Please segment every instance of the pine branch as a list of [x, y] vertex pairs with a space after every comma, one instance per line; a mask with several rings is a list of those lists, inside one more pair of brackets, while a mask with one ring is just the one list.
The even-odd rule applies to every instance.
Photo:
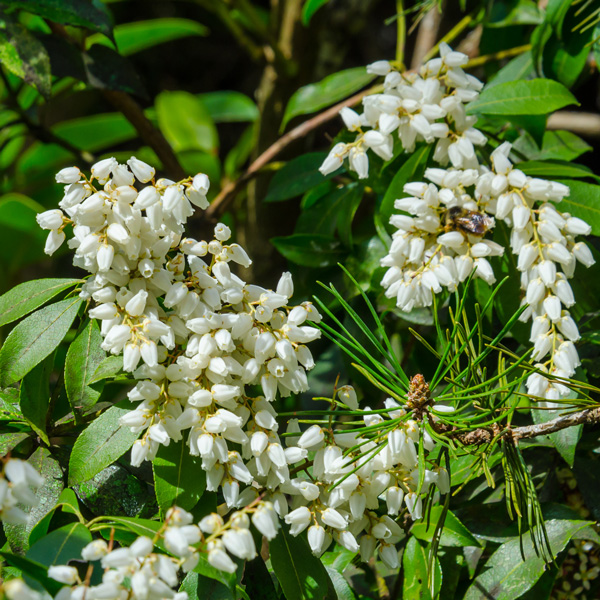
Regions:
[[509, 427], [503, 430], [497, 429], [480, 428], [465, 432], [451, 431], [446, 430], [430, 420], [430, 424], [438, 433], [455, 439], [464, 445], [479, 445], [491, 442], [494, 436], [510, 436], [513, 440], [526, 439], [554, 433], [564, 429], [582, 424], [594, 424], [600, 422], [600, 407], [591, 408], [558, 417], [550, 421], [543, 423], [513, 428]]

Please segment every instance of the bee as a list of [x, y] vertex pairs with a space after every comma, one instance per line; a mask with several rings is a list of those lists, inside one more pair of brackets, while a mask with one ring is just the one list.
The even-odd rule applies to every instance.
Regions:
[[452, 207], [445, 212], [445, 231], [459, 231], [463, 233], [478, 236], [483, 236], [494, 224], [494, 219], [484, 213], [459, 207]]

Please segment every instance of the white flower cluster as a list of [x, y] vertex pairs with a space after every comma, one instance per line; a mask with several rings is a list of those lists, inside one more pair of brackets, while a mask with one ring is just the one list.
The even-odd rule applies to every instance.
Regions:
[[[211, 565], [229, 572], [236, 568], [228, 553], [240, 559], [251, 559], [257, 554], [249, 529], [248, 509], [252, 507], [252, 522], [269, 539], [276, 536], [278, 517], [286, 519], [294, 536], [306, 528], [313, 553], [321, 554], [333, 539], [361, 554], [366, 561], [376, 553], [393, 569], [399, 563], [395, 545], [403, 535], [393, 518], [404, 508], [415, 520], [421, 517], [423, 497], [435, 483], [444, 494], [450, 485], [444, 469], [426, 470], [424, 482], [419, 488], [419, 467], [416, 449], [421, 433], [417, 422], [396, 402], [388, 398], [384, 417], [366, 407], [363, 428], [348, 432], [342, 427], [329, 431], [315, 424], [302, 433], [296, 420], [289, 421], [286, 445], [282, 444], [273, 399], [308, 389], [306, 371], [315, 365], [306, 344], [319, 337], [319, 329], [306, 323], [319, 321], [320, 315], [310, 303], [288, 306], [293, 290], [290, 274], [283, 274], [275, 292], [245, 282], [230, 270], [231, 262], [246, 266], [251, 262], [240, 245], [227, 244], [231, 231], [220, 223], [215, 229], [215, 239], [209, 242], [180, 237], [192, 203], [204, 207], [208, 181], [203, 174], [178, 183], [162, 179], [155, 183], [153, 169], [133, 158], [128, 163], [132, 172], [110, 158], [92, 167], [92, 179], [86, 179], [77, 168], [64, 169], [56, 178], [67, 185], [60, 210], [40, 214], [39, 224], [50, 229], [48, 251], [54, 251], [66, 225], [72, 223], [75, 237], [68, 243], [75, 249], [75, 263], [91, 272], [81, 294], [97, 303], [88, 313], [102, 322], [103, 349], [123, 357], [124, 368], [138, 380], [128, 397], [139, 406], [122, 417], [121, 424], [143, 434], [132, 448], [132, 464], [153, 459], [159, 446], [187, 437], [190, 453], [201, 457], [209, 491], [221, 491], [227, 507], [234, 511], [227, 523], [213, 514], [198, 525], [208, 536], [206, 548]], [[355, 392], [349, 385], [338, 390], [338, 402], [353, 410], [359, 410]], [[134, 186], [134, 177], [149, 185], [140, 190]], [[434, 441], [425, 433], [425, 449], [432, 449]], [[385, 501], [388, 515], [379, 516], [380, 502]], [[180, 539], [174, 547], [186, 548], [193, 543]], [[176, 555], [193, 563], [194, 559], [177, 550]], [[255, 395], [250, 386], [260, 386], [263, 395]]]
[[[46, 251], [53, 252], [64, 237], [64, 225], [72, 223], [74, 236], [68, 243], [75, 251], [74, 263], [92, 274], [83, 286], [82, 295], [97, 302], [88, 315], [102, 321], [103, 348], [113, 354], [123, 354], [123, 367], [139, 381], [128, 397], [139, 407], [122, 417], [121, 424], [143, 434], [132, 448], [132, 464], [137, 465], [154, 457], [159, 447], [182, 439], [183, 431], [189, 430], [188, 443], [192, 454], [202, 456], [210, 491], [222, 484], [231, 505], [236, 502], [239, 483], [249, 484], [253, 479], [239, 453], [227, 447], [232, 442], [259, 453], [269, 445], [269, 457], [283, 455], [276, 432], [275, 412], [270, 404], [278, 393], [285, 396], [307, 390], [306, 371], [315, 365], [307, 344], [320, 336], [320, 331], [306, 323], [320, 321], [320, 315], [310, 303], [288, 307], [293, 286], [290, 273], [283, 274], [275, 291], [248, 284], [230, 270], [233, 263], [248, 267], [251, 261], [239, 244], [227, 244], [231, 234], [229, 228], [219, 223], [210, 242], [182, 237], [185, 221], [193, 213], [192, 205], [206, 208], [207, 176], [200, 174], [179, 183], [164, 179], [154, 182], [154, 169], [132, 157], [125, 166], [110, 158], [93, 165], [90, 181], [75, 167], [64, 169], [56, 176], [59, 182], [67, 184], [60, 210], [50, 210], [38, 216], [39, 225], [50, 230]], [[266, 454], [261, 466], [275, 471], [282, 466], [281, 461], [269, 461]], [[246, 393], [248, 386], [261, 386], [264, 396], [249, 397]], [[134, 177], [141, 183], [151, 183], [137, 190]]]
[[[495, 149], [491, 156], [491, 168], [480, 166], [476, 169], [427, 169], [424, 176], [432, 183], [408, 183], [403, 190], [411, 196], [395, 201], [395, 207], [409, 215], [393, 215], [389, 221], [397, 228], [388, 254], [382, 261], [382, 266], [389, 267], [382, 281], [387, 296], [395, 299], [402, 310], [409, 311], [414, 307], [432, 305], [432, 296], [444, 287], [452, 291], [473, 272], [490, 284], [496, 280], [488, 258], [503, 254], [504, 247], [484, 237], [495, 224], [495, 219], [503, 221], [510, 230], [510, 246], [517, 259], [517, 269], [521, 272], [522, 306], [528, 304], [520, 319], [525, 322], [532, 320], [531, 341], [534, 345], [532, 356], [539, 370], [560, 378], [571, 378], [580, 362], [574, 343], [580, 338], [577, 327], [567, 309], [576, 302], [568, 279], [573, 277], [577, 260], [587, 267], [595, 263], [590, 249], [575, 236], [590, 234], [591, 227], [581, 219], [559, 211], [553, 206], [569, 194], [569, 188], [563, 184], [529, 177], [513, 166], [509, 158], [511, 146], [507, 141]], [[568, 388], [534, 372], [527, 381], [528, 393], [551, 401], [567, 395]]]
[[0, 477], [0, 520], [8, 524], [15, 525], [27, 524], [28, 516], [17, 504], [32, 507], [38, 506], [39, 500], [35, 492], [43, 483], [44, 479], [28, 462], [13, 458], [4, 458], [1, 466]]
[[[174, 506], [167, 512], [165, 522], [153, 539], [145, 536], [139, 537], [131, 545], [114, 548], [103, 539], [94, 540], [82, 549], [81, 556], [86, 563], [94, 563], [98, 561], [103, 570], [102, 582], [93, 586], [90, 581], [92, 570], [87, 565], [82, 569], [68, 565], [55, 565], [48, 568], [48, 576], [64, 585], [54, 600], [103, 600], [108, 599], [131, 600], [187, 600], [188, 596], [186, 592], [176, 590], [179, 586], [178, 572], [187, 573], [195, 568], [200, 559], [200, 551], [208, 552], [208, 560], [210, 564], [224, 571], [235, 572], [237, 567], [225, 550], [240, 558], [249, 559], [257, 556], [252, 535], [249, 530], [248, 512], [252, 514], [252, 522], [262, 534], [271, 539], [276, 535], [278, 523], [273, 508], [269, 503], [260, 502], [256, 505], [234, 514], [226, 525], [218, 514], [210, 514], [198, 524], [194, 524], [192, 515], [180, 508]], [[21, 579], [14, 579], [4, 583], [4, 592], [9, 600], [42, 600], [42, 594], [29, 588]], [[154, 553], [154, 546], [160, 541], [169, 554]], [[206, 539], [202, 532], [211, 534]]]
[[387, 161], [394, 156], [394, 132], [405, 151], [411, 152], [417, 142], [435, 143], [434, 160], [444, 166], [449, 160], [455, 168], [477, 168], [478, 162], [474, 147], [484, 145], [487, 139], [481, 132], [473, 127], [478, 118], [466, 114], [465, 104], [476, 99], [483, 85], [478, 79], [464, 72], [462, 68], [468, 61], [468, 56], [454, 51], [446, 44], [440, 46], [440, 57], [431, 60], [421, 67], [419, 73], [400, 73], [387, 61], [379, 61], [367, 67], [369, 73], [385, 76], [383, 93], [366, 96], [363, 100], [364, 111], [360, 115], [349, 107], [344, 108], [339, 112], [348, 130], [357, 133], [356, 139], [350, 143], [340, 142], [334, 146], [320, 168], [322, 174], [328, 174], [338, 169], [347, 157], [350, 170], [357, 172], [358, 178], [367, 178], [369, 169], [368, 149]]
[[[303, 471], [279, 489], [292, 497], [291, 510], [284, 518], [294, 536], [308, 528], [308, 541], [312, 551], [317, 555], [322, 554], [333, 540], [353, 552], [360, 552], [362, 560], [369, 561], [375, 554], [393, 570], [399, 566], [396, 544], [404, 535], [395, 519], [404, 507], [413, 520], [421, 519], [423, 499], [434, 483], [442, 494], [449, 492], [449, 476], [444, 468], [427, 469], [423, 464], [424, 480], [419, 490], [419, 467], [416, 446], [421, 435], [419, 425], [395, 400], [388, 398], [385, 402], [386, 411], [381, 414], [364, 407], [364, 435], [357, 431], [345, 432], [341, 429], [330, 432], [315, 424], [302, 433], [294, 446], [289, 446], [286, 452], [311, 452], [312, 469]], [[356, 394], [352, 387], [346, 385], [338, 391], [338, 399], [353, 410], [357, 410]], [[424, 448], [429, 451], [435, 447], [434, 440], [424, 431]], [[291, 420], [288, 432], [298, 428]], [[383, 502], [386, 514], [379, 514]]]

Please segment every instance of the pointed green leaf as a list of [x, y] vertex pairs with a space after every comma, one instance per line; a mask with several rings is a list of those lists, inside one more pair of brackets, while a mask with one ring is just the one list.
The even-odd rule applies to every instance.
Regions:
[[176, 152], [187, 150], [200, 150], [210, 153], [216, 152], [219, 144], [218, 135], [213, 121], [208, 111], [199, 98], [189, 93], [181, 91], [171, 92], [165, 91], [160, 93], [156, 99], [156, 112], [160, 129]]
[[89, 320], [84, 328], [70, 345], [67, 354], [65, 364], [65, 386], [68, 400], [76, 415], [89, 410], [97, 401], [101, 392], [89, 385], [97, 369], [106, 357], [106, 353], [101, 349], [102, 337], [96, 320]]
[[304, 266], [321, 268], [334, 265], [342, 259], [345, 253], [340, 244], [336, 239], [330, 236], [305, 234], [295, 234], [291, 236], [271, 238], [271, 242], [281, 254], [291, 262]]
[[259, 116], [259, 111], [254, 101], [246, 95], [236, 91], [217, 91], [200, 94], [199, 97], [215, 123], [228, 122], [253, 122], [257, 120]]
[[367, 73], [365, 67], [357, 67], [338, 72], [328, 76], [319, 82], [302, 87], [294, 93], [287, 104], [280, 129], [283, 130], [289, 121], [296, 116], [315, 112], [349, 96], [367, 85], [374, 79], [375, 75]]
[[0, 551], [0, 556], [10, 565], [20, 570], [26, 576], [36, 581], [48, 592], [54, 597], [64, 586], [62, 583], [48, 577], [47, 572], [47, 566], [37, 562], [28, 559], [23, 556], [15, 555], [8, 552]]
[[547, 79], [535, 79], [526, 81], [513, 81], [502, 83], [489, 88], [484, 88], [478, 99], [467, 105], [467, 113], [472, 114], [499, 115], [545, 115], [565, 106], [574, 104], [579, 105], [576, 99], [566, 87], [555, 81]]
[[110, 37], [112, 33], [111, 17], [107, 8], [103, 3], [97, 0], [3, 0], [2, 5], [22, 9], [46, 19], [59, 23], [88, 28], [93, 31], [98, 31]]
[[328, 3], [329, 0], [305, 0], [301, 15], [302, 19], [302, 23], [306, 26], [308, 25], [313, 15], [323, 6]]
[[134, 408], [129, 403], [124, 402], [119, 405], [112, 407], [93, 421], [79, 436], [74, 444], [69, 463], [69, 486], [89, 480], [106, 467], [122, 456], [132, 445], [139, 436], [139, 432], [133, 434], [128, 427], [120, 427], [119, 418]]
[[82, 281], [75, 279], [40, 279], [23, 283], [16, 286], [0, 297], [0, 326], [17, 320], [44, 304], [49, 300], [61, 292], [73, 287]]
[[272, 567], [284, 593], [286, 600], [327, 600], [336, 598], [335, 592], [332, 593], [332, 585], [326, 570], [321, 561], [312, 554], [306, 540], [300, 536], [295, 537], [290, 534], [287, 526], [283, 525], [276, 538], [269, 542], [270, 554]]
[[69, 298], [41, 309], [37, 311], [19, 323], [10, 333], [0, 351], [0, 385], [7, 386], [19, 380], [51, 353], [60, 343], [70, 328], [83, 301], [81, 298]]
[[[2, 12], [2, 23], [0, 23], [0, 46], [0, 56], [7, 59], [5, 64], [9, 70], [33, 87], [46, 98], [50, 96], [51, 90], [51, 82], [50, 61], [47, 51], [41, 42], [24, 26]], [[7, 45], [12, 46], [16, 52], [16, 56]]]
[[181, 18], [161, 18], [120, 24], [115, 27], [114, 35], [118, 50], [124, 56], [128, 56], [154, 46], [167, 42], [189, 36], [206, 36], [209, 29], [197, 21]]
[[325, 176], [323, 176], [318, 170], [326, 157], [326, 153], [317, 152], [302, 155], [289, 161], [283, 168], [276, 172], [270, 182], [264, 202], [277, 202], [297, 197], [326, 180], [338, 175], [342, 170], [338, 170]]
[[163, 514], [172, 506], [176, 505], [186, 510], [190, 510], [196, 505], [205, 489], [206, 485], [205, 473], [201, 466], [202, 461], [200, 457], [191, 456], [189, 448], [183, 439], [177, 442], [172, 442], [167, 446], [161, 446], [153, 463], [153, 467], [156, 497]]
[[[411, 537], [408, 541], [402, 558], [404, 573], [403, 591], [402, 600], [432, 600], [432, 598], [436, 598], [441, 586], [442, 578], [441, 568], [439, 562], [436, 557], [432, 572], [431, 581], [428, 572], [428, 550], [426, 546], [415, 537]], [[431, 590], [429, 584], [432, 583]]]
[[[521, 555], [519, 537], [513, 538], [499, 547], [489, 559], [466, 593], [465, 600], [487, 600], [491, 597], [497, 600], [512, 600], [520, 597], [534, 585], [546, 570], [546, 566], [542, 557], [535, 554], [532, 545], [530, 534], [526, 533], [523, 537], [523, 548], [525, 555], [525, 561]], [[546, 528], [554, 556], [563, 550], [574, 535], [581, 529], [589, 525], [590, 521], [553, 519], [546, 521]]]
[[[441, 536], [440, 545], [445, 546], [478, 546], [479, 542], [456, 516], [452, 511], [447, 511]], [[411, 534], [422, 541], [431, 542], [434, 536], [437, 524], [444, 507], [438, 505], [432, 508], [429, 519], [429, 528], [425, 519], [415, 522], [411, 529]]]
[[53, 531], [33, 544], [26, 555], [28, 559], [38, 562], [47, 566], [56, 565], [63, 565], [67, 564], [69, 560], [76, 559], [81, 560], [81, 551], [86, 545], [92, 541], [92, 537], [88, 529], [83, 524], [76, 522], [62, 527]]
[[409, 182], [422, 180], [423, 175], [432, 149], [431, 145], [425, 145], [417, 148], [402, 165], [395, 175], [387, 189], [378, 210], [382, 222], [388, 227], [390, 218], [393, 214], [398, 212], [394, 207], [395, 200], [408, 197], [403, 188]]
[[37, 366], [22, 379], [20, 390], [20, 407], [23, 415], [27, 420], [33, 429], [41, 438], [46, 444], [50, 444], [46, 431], [46, 422], [50, 398], [50, 391], [49, 382], [52, 371], [53, 361], [53, 357], [49, 357]]

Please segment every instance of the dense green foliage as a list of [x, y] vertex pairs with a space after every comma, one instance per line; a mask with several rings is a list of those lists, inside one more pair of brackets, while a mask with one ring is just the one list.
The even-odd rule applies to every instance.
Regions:
[[[312, 555], [305, 535], [293, 537], [285, 525], [267, 547], [254, 531], [260, 555], [231, 574], [216, 570], [205, 558], [180, 583], [190, 600], [247, 598], [277, 600], [378, 598], [559, 599], [594, 572], [582, 593], [589, 599], [599, 596], [600, 543], [595, 521], [600, 520], [597, 416], [544, 435], [511, 438], [505, 431], [549, 421], [570, 412], [595, 409], [600, 402], [600, 212], [599, 129], [591, 114], [599, 112], [600, 16], [594, 1], [516, 0], [406, 3], [314, 0], [271, 2], [224, 0], [151, 2], [83, 0], [0, 0], [0, 291], [0, 454], [27, 459], [46, 479], [26, 526], [4, 524], [0, 534], [1, 578], [24, 577], [31, 586], [54, 595], [61, 586], [47, 575], [47, 567], [80, 559], [81, 549], [99, 535], [127, 546], [139, 534], [154, 538], [170, 506], [177, 505], [199, 518], [224, 507], [222, 494], [206, 490], [205, 473], [183, 440], [161, 447], [152, 465], [131, 466], [128, 453], [139, 435], [118, 423], [133, 407], [125, 395], [134, 383], [121, 358], [104, 352], [100, 327], [86, 315], [89, 302], [79, 297], [84, 272], [70, 265], [70, 252], [64, 245], [52, 261], [43, 255], [45, 234], [36, 223], [36, 214], [55, 207], [63, 192], [53, 176], [73, 164], [86, 171], [98, 160], [113, 156], [123, 163], [132, 155], [157, 167], [158, 175], [177, 180], [201, 171], [210, 177], [209, 208], [188, 221], [188, 234], [202, 240], [218, 221], [227, 224], [255, 261], [245, 272], [245, 280], [272, 287], [286, 264], [295, 279], [294, 303], [314, 299], [323, 315], [322, 339], [312, 347], [317, 367], [309, 373], [309, 392], [276, 400], [281, 422], [302, 410], [326, 421], [334, 411], [337, 383], [352, 383], [363, 406], [382, 411], [385, 396], [404, 402], [411, 377], [423, 374], [436, 401], [451, 404], [457, 412], [438, 416], [445, 429], [435, 429], [424, 417], [420, 426], [441, 442], [426, 460], [449, 471], [453, 490], [438, 500], [427, 494], [424, 519], [413, 521], [405, 510], [397, 520], [402, 530], [400, 569], [391, 569], [378, 559], [363, 564], [358, 555], [333, 542], [320, 559]], [[528, 176], [567, 184], [571, 194], [556, 206], [592, 226], [587, 242], [597, 262], [570, 280], [577, 303], [570, 309], [581, 336], [576, 348], [581, 359], [563, 407], [536, 410], [537, 400], [524, 390], [532, 371], [530, 328], [518, 320], [522, 294], [515, 256], [509, 252], [491, 259], [500, 285], [469, 277], [455, 293], [442, 291], [431, 306], [401, 311], [380, 286], [394, 228], [388, 223], [407, 183], [423, 181], [426, 168], [436, 166], [431, 145], [421, 141], [408, 153], [397, 143], [390, 161], [370, 154], [369, 177], [359, 179], [347, 164], [324, 176], [318, 171], [333, 143], [353, 141], [332, 107], [360, 92], [380, 93], [380, 80], [362, 65], [395, 56], [399, 71], [425, 55], [417, 34], [429, 18], [439, 38], [471, 57], [465, 69], [486, 83], [481, 95], [466, 108], [488, 140], [478, 151], [485, 160], [504, 141], [512, 142], [514, 164]], [[510, 229], [499, 220], [492, 239], [508, 249]], [[420, 437], [418, 490], [423, 486], [426, 452]], [[469, 442], [455, 434], [491, 431], [483, 441]], [[589, 116], [589, 128], [577, 125], [573, 111]], [[433, 40], [425, 49], [431, 58], [437, 53]]]

